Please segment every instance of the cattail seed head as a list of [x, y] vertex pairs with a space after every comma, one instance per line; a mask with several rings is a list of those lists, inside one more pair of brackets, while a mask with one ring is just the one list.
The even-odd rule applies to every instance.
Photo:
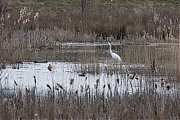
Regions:
[[99, 79], [97, 79], [96, 82], [97, 86], [99, 82]]
[[50, 63], [48, 66], [48, 70], [51, 71], [52, 71], [52, 67]]
[[78, 90], [76, 90], [74, 94], [77, 95], [78, 94]]
[[51, 88], [49, 84], [47, 84], [47, 86], [51, 91]]
[[37, 12], [34, 17], [35, 22], [39, 17], [39, 13]]
[[57, 86], [62, 89], [64, 88], [58, 83], [57, 82]]
[[129, 78], [132, 80], [133, 79], [133, 75], [131, 74], [129, 74]]
[[26, 92], [31, 92], [27, 89], [26, 87]]
[[18, 18], [17, 23], [20, 24], [21, 20], [20, 18], [19, 20]]
[[55, 90], [59, 91], [59, 88], [56, 84], [55, 89]]
[[74, 79], [70, 79], [70, 85], [72, 85], [74, 81]]
[[15, 85], [17, 86], [17, 82], [14, 80]]
[[38, 117], [38, 114], [36, 113], [33, 115], [36, 117]]
[[36, 83], [36, 77], [34, 76], [33, 75], [34, 79], [35, 85]]
[[157, 90], [157, 84], [155, 82], [154, 86]]
[[161, 79], [161, 86], [165, 85], [164, 84], [164, 79]]
[[167, 85], [166, 88], [168, 90], [170, 90], [170, 85]]
[[28, 12], [27, 15], [29, 18], [31, 16], [31, 12]]
[[116, 79], [116, 80], [119, 85], [119, 79]]
[[83, 91], [83, 85], [80, 85], [81, 91], [82, 93]]
[[16, 25], [16, 21], [14, 21], [14, 25]]
[[87, 85], [85, 89], [86, 91], [89, 90], [89, 85]]
[[126, 73], [129, 77], [129, 71], [127, 67], [126, 69]]
[[8, 14], [7, 18], [10, 19], [10, 14]]
[[108, 89], [111, 89], [110, 84], [108, 84]]

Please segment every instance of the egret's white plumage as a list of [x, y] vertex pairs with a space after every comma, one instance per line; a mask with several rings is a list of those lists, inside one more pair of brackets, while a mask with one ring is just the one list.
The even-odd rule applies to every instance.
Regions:
[[121, 63], [122, 61], [122, 60], [118, 54], [117, 56], [117, 54], [112, 52], [111, 47], [111, 45], [108, 41], [110, 52], [110, 53], [113, 59], [116, 60]]

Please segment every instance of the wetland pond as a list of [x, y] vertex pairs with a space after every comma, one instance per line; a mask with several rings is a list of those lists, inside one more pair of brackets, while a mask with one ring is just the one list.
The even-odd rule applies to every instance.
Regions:
[[[170, 93], [178, 90], [178, 87], [175, 86], [175, 82], [177, 78], [177, 68], [178, 44], [174, 43], [170, 44], [161, 44], [155, 43], [143, 45], [119, 43], [112, 43], [112, 51], [116, 53], [121, 56], [122, 60], [122, 64], [120, 65], [115, 62], [111, 57], [108, 44], [106, 43], [62, 43], [60, 47], [52, 50], [42, 50], [38, 52], [35, 58], [35, 61], [26, 61], [18, 65], [19, 69], [13, 69], [13, 66], [17, 66], [17, 64], [11, 65], [13, 64], [6, 65], [6, 69], [1, 69], [0, 77], [1, 87], [4, 93], [10, 90], [14, 91], [21, 89], [25, 91], [27, 89], [32, 89], [35, 85], [39, 93], [46, 93], [49, 89], [47, 86], [48, 83], [51, 87], [60, 84], [66, 92], [71, 91], [78, 91], [78, 95], [83, 94], [87, 88], [94, 94], [98, 91], [107, 93], [116, 91], [120, 94], [129, 93], [139, 93], [144, 92], [145, 89], [152, 89], [161, 93]], [[156, 66], [158, 70], [156, 74], [151, 72], [152, 61], [155, 61]], [[50, 63], [52, 67], [52, 71], [49, 71], [47, 68]], [[165, 89], [167, 85], [171, 86], [169, 91]], [[164, 83], [162, 86], [161, 80], [164, 79]], [[70, 83], [70, 81], [73, 80], [73, 83]]]

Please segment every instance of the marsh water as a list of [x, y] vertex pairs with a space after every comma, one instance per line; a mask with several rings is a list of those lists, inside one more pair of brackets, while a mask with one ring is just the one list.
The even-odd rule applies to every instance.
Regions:
[[[62, 85], [65, 90], [67, 91], [71, 90], [74, 91], [78, 90], [78, 94], [82, 94], [87, 87], [87, 85], [94, 94], [97, 90], [101, 92], [104, 91], [108, 93], [110, 91], [118, 91], [118, 93], [122, 94], [126, 92], [131, 93], [141, 92], [145, 89], [145, 86], [149, 88], [153, 88], [155, 82], [157, 85], [156, 91], [170, 93], [177, 89], [174, 84], [174, 82], [177, 78], [178, 62], [177, 63], [178, 51], [178, 44], [174, 43], [166, 43], [136, 44], [118, 43], [120, 42], [112, 43], [112, 51], [120, 55], [122, 59], [122, 63], [120, 64], [113, 60], [111, 57], [108, 44], [106, 42], [102, 43], [62, 43], [54, 49], [47, 49], [39, 51], [36, 55], [34, 61], [26, 61], [20, 64], [10, 64], [6, 66], [6, 69], [2, 69], [0, 74], [2, 91], [24, 89], [30, 89], [35, 86], [39, 92], [43, 93], [50, 89], [47, 86], [47, 84], [51, 86], [58, 84]], [[158, 70], [157, 73], [152, 73], [151, 68], [153, 60]], [[164, 79], [166, 84], [161, 86], [160, 79]], [[171, 85], [171, 89], [167, 92], [166, 89], [166, 85]], [[52, 67], [52, 71], [49, 71], [47, 68], [50, 63]], [[135, 74], [139, 75], [135, 78], [131, 79], [130, 75], [134, 75]], [[70, 84], [70, 79], [74, 79], [74, 83]], [[14, 69], [13, 66], [18, 66], [19, 69]], [[98, 78], [99, 80], [98, 87], [96, 82]], [[129, 76], [127, 73], [127, 68], [129, 70]], [[17, 84], [16, 86], [15, 81]]]

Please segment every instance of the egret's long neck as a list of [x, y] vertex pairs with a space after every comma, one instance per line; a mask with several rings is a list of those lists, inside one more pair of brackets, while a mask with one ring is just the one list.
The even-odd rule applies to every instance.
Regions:
[[110, 53], [112, 54], [111, 45], [109, 44]]

